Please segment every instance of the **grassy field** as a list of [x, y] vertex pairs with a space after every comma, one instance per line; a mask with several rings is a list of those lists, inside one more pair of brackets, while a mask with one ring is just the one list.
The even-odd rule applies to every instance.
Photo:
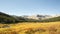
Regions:
[[0, 34], [60, 34], [60, 22], [55, 22], [43, 23], [35, 22], [37, 23], [32, 22], [32, 23], [25, 22], [23, 23], [11, 24], [0, 24]]

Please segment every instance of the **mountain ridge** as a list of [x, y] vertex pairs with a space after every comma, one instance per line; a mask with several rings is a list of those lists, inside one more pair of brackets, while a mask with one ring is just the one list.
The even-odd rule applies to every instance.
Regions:
[[42, 15], [30, 16], [16, 16], [10, 15], [0, 12], [0, 23], [8, 23], [6, 24], [12, 23], [25, 22], [47, 22], [56, 21], [60, 21], [60, 16], [54, 17], [53, 17], [49, 15]]

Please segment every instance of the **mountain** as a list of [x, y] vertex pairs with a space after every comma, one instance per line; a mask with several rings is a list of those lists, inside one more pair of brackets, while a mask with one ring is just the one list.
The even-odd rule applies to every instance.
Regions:
[[13, 23], [18, 22], [15, 18], [10, 15], [0, 12], [0, 23]]
[[60, 16], [58, 16], [56, 17], [47, 19], [40, 21], [43, 22], [49, 22], [60, 21]]
[[12, 17], [4, 13], [0, 12], [0, 16], [1, 16]]
[[56, 21], [60, 21], [60, 16], [56, 16], [44, 15], [34, 15], [30, 16], [24, 16], [22, 17], [27, 18], [26, 21], [32, 22], [30, 21], [35, 22], [50, 22], [54, 21], [52, 22]]
[[52, 18], [52, 16], [48, 15], [33, 15], [29, 16], [23, 16], [24, 18], [33, 19], [38, 20], [42, 20], [50, 18]]
[[20, 23], [25, 22], [49, 22], [56, 21], [60, 21], [60, 16], [54, 17], [53, 17], [49, 15], [38, 15], [26, 16], [20, 16], [10, 15], [0, 12], [0, 23], [8, 23], [6, 24], [15, 23], [22, 22]]

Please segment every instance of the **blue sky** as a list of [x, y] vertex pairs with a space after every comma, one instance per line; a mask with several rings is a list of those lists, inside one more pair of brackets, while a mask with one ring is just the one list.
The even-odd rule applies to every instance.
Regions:
[[60, 14], [60, 0], [0, 0], [0, 12], [2, 12], [12, 15], [19, 15], [17, 16], [22, 15], [33, 15], [34, 13], [34, 15], [38, 14], [49, 15]]

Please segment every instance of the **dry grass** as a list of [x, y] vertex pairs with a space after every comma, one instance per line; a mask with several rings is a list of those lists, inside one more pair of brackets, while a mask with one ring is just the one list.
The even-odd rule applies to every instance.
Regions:
[[[0, 34], [60, 34], [60, 22], [40, 23], [39, 22], [34, 23], [32, 22], [32, 23], [24, 22], [25, 23], [11, 24], [9, 25], [10, 27], [7, 28], [0, 28]], [[8, 24], [7, 24], [8, 25]]]

